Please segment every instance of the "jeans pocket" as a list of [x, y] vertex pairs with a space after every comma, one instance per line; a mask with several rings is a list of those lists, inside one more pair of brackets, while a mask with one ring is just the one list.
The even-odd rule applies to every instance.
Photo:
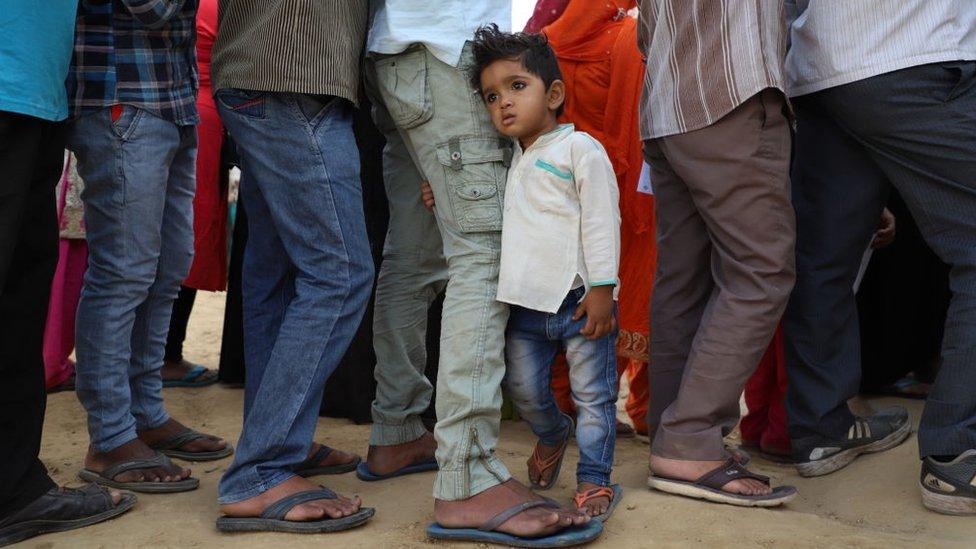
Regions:
[[943, 100], [944, 103], [948, 103], [958, 98], [971, 88], [976, 80], [976, 61], [961, 61], [941, 64], [944, 69], [952, 74], [952, 86], [949, 92]]
[[121, 114], [116, 120], [111, 120], [111, 108], [105, 108], [106, 114], [110, 117], [111, 127], [116, 136], [123, 140], [129, 139], [137, 128], [139, 122], [145, 114], [144, 110], [128, 105], [123, 105]]
[[264, 118], [265, 112], [266, 93], [259, 91], [227, 88], [218, 90], [215, 95], [215, 99], [227, 109], [247, 117], [256, 118]]
[[428, 80], [427, 54], [425, 49], [416, 49], [395, 56], [379, 58], [374, 61], [377, 85], [381, 97], [395, 125], [402, 130], [410, 129], [421, 125], [430, 120], [433, 114], [432, 98]]
[[462, 232], [471, 233], [500, 231], [502, 227], [502, 217], [505, 180], [507, 173], [504, 163], [506, 152], [502, 147], [498, 139], [470, 136], [453, 138], [437, 147], [437, 157], [444, 170], [447, 183], [447, 192], [455, 219]]

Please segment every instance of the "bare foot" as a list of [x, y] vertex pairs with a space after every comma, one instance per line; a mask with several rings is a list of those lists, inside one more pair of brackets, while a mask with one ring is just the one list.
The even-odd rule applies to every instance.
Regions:
[[[85, 468], [100, 473], [112, 465], [136, 459], [151, 459], [158, 453], [139, 439], [135, 439], [107, 452], [97, 452], [90, 447], [85, 459]], [[119, 482], [177, 482], [190, 477], [191, 471], [173, 464], [167, 467], [158, 467], [132, 470], [120, 473], [112, 479]]]
[[433, 460], [437, 446], [432, 433], [427, 432], [419, 438], [413, 441], [401, 444], [388, 446], [369, 446], [366, 462], [368, 470], [376, 475], [384, 475], [392, 473], [413, 464]]
[[[318, 467], [327, 467], [347, 464], [355, 462], [361, 458], [357, 455], [332, 448], [326, 457], [315, 465]], [[317, 443], [313, 441], [307, 459], [311, 459], [324, 445]]]
[[[161, 378], [165, 381], [175, 381], [182, 380], [196, 365], [184, 359], [178, 362], [168, 361], [164, 361], [160, 372]], [[217, 377], [217, 372], [213, 370], [208, 370], [195, 379], [198, 381], [206, 381]]]
[[[230, 504], [223, 505], [219, 508], [223, 514], [230, 517], [258, 517], [271, 505], [290, 495], [301, 492], [319, 490], [321, 487], [301, 477], [295, 476], [276, 486], [254, 497]], [[360, 498], [356, 496], [349, 498], [340, 495], [335, 499], [315, 500], [297, 505], [290, 510], [285, 516], [285, 520], [294, 521], [307, 521], [318, 520], [326, 517], [335, 519], [351, 515], [357, 512], [360, 508], [362, 503]]]
[[[138, 436], [147, 446], [161, 442], [189, 429], [177, 421], [171, 418], [165, 423], [157, 428], [139, 431]], [[186, 452], [209, 452], [222, 450], [227, 447], [227, 442], [215, 436], [209, 435], [186, 443], [176, 449]]]
[[[518, 504], [542, 499], [513, 478], [506, 482], [483, 491], [468, 499], [455, 501], [435, 500], [435, 521], [445, 528], [478, 528], [500, 513]], [[536, 507], [525, 510], [499, 525], [495, 530], [520, 537], [531, 538], [547, 536], [574, 525], [582, 525], [589, 521], [589, 517], [576, 511], [564, 508]]]
[[[591, 517], [597, 516], [606, 512], [611, 502], [610, 497], [604, 496], [589, 499], [578, 509]], [[586, 482], [579, 482], [576, 493], [582, 494], [589, 491], [598, 489], [604, 487], [597, 484]]]
[[528, 476], [530, 483], [542, 487], [548, 487], [555, 481], [556, 465], [559, 461], [557, 456], [565, 452], [567, 447], [565, 442], [557, 446], [544, 445], [540, 440], [536, 445], [533, 453], [527, 461], [528, 471]]
[[[694, 481], [714, 469], [723, 465], [725, 461], [696, 461], [671, 459], [650, 455], [650, 469], [653, 474], [668, 478], [690, 481]], [[735, 479], [723, 485], [722, 490], [731, 493], [746, 495], [767, 495], [772, 492], [772, 488], [766, 484], [754, 479]]]

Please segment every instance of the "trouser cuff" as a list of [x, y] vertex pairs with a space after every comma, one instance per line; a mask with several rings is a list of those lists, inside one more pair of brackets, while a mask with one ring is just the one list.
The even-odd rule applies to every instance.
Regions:
[[418, 439], [428, 432], [427, 428], [423, 424], [418, 416], [409, 416], [403, 424], [399, 425], [391, 425], [378, 423], [374, 423], [372, 426], [369, 444], [373, 446], [389, 446], [407, 443]]
[[510, 479], [511, 475], [503, 462], [492, 456], [470, 461], [463, 467], [459, 469], [448, 470], [442, 469], [438, 472], [434, 485], [433, 495], [435, 499], [450, 501], [462, 500], [467, 499], [483, 491], [498, 485]]

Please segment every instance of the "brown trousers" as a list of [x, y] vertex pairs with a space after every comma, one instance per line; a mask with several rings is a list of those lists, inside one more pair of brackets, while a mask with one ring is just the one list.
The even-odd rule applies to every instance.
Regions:
[[769, 344], [786, 305], [794, 280], [795, 215], [790, 200], [789, 173], [791, 136], [782, 93], [772, 88], [758, 93], [713, 125], [691, 132], [645, 141], [645, 152], [656, 197], [658, 263], [651, 306], [651, 338], [649, 430], [653, 439], [651, 453], [665, 458], [691, 460], [725, 460], [723, 439], [739, 420], [739, 399], [745, 384]]

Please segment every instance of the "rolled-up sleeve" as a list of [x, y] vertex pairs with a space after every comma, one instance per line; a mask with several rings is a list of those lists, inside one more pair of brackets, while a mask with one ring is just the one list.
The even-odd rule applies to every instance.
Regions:
[[166, 24], [172, 18], [180, 12], [186, 0], [122, 0], [123, 5], [126, 7], [133, 17], [149, 28], [157, 28]]
[[604, 150], [596, 147], [584, 155], [575, 167], [575, 180], [579, 197], [581, 212], [581, 243], [590, 286], [619, 285], [618, 274], [620, 258], [620, 223], [619, 192], [613, 168]]

